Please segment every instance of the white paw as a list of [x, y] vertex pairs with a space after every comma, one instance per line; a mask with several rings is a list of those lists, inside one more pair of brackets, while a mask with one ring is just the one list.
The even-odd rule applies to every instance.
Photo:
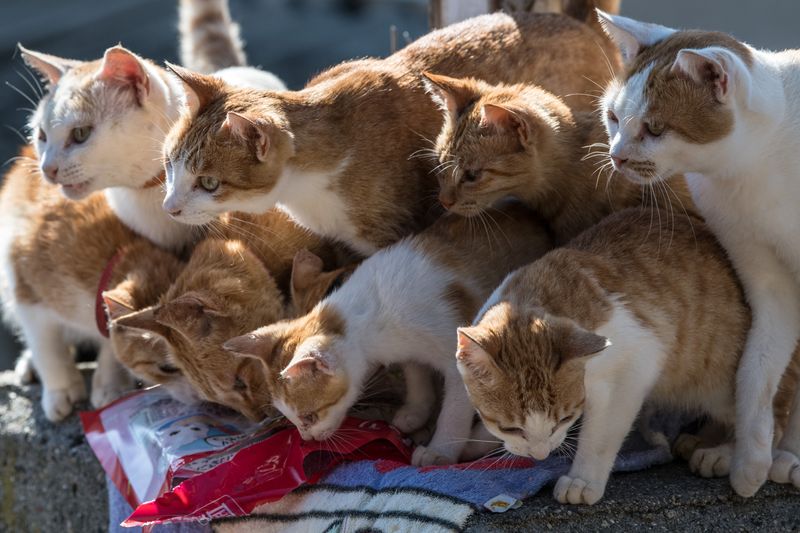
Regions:
[[393, 418], [392, 425], [405, 434], [409, 434], [423, 427], [427, 421], [430, 413], [428, 408], [412, 404], [406, 404], [398, 409]]
[[686, 433], [682, 433], [676, 439], [672, 449], [673, 451], [673, 455], [685, 461], [690, 461], [695, 451], [699, 446], [701, 441], [696, 435]]
[[697, 448], [692, 454], [689, 462], [690, 470], [694, 473], [706, 478], [721, 477], [727, 476], [730, 472], [733, 449], [733, 445], [729, 443], [725, 443], [715, 447], [709, 448]]
[[27, 385], [37, 382], [37, 375], [33, 365], [31, 352], [28, 350], [24, 350], [20, 355], [15, 366], [15, 373], [20, 383], [26, 385]]
[[55, 422], [61, 421], [71, 413], [74, 405], [86, 399], [86, 388], [82, 379], [73, 382], [68, 388], [60, 389], [44, 389], [42, 397], [42, 407], [48, 420]]
[[771, 450], [767, 449], [765, 453], [759, 450], [750, 450], [747, 457], [740, 457], [734, 456], [731, 466], [730, 481], [735, 492], [742, 497], [752, 497], [766, 481], [772, 464], [772, 457]]
[[776, 449], [773, 453], [773, 462], [769, 474], [769, 479], [774, 482], [784, 484], [793, 484], [795, 487], [800, 488], [800, 459], [792, 453], [784, 450]]
[[452, 464], [457, 462], [457, 458], [431, 447], [423, 446], [417, 446], [412, 455], [411, 463], [415, 466], [444, 465]]
[[91, 404], [96, 408], [100, 408], [105, 406], [112, 402], [131, 390], [135, 389], [136, 385], [135, 381], [131, 376], [126, 373], [115, 373], [114, 375], [103, 378], [99, 378], [96, 374], [93, 380], [91, 394]]
[[605, 490], [605, 483], [600, 483], [588, 481], [575, 477], [564, 475], [557, 481], [554, 491], [554, 496], [556, 500], [563, 504], [582, 504], [593, 505], [602, 498]]

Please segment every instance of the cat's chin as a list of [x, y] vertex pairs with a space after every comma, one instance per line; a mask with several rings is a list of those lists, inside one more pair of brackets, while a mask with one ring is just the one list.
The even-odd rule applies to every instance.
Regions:
[[72, 184], [61, 184], [61, 193], [67, 198], [71, 200], [80, 200], [86, 197], [94, 190], [91, 188], [92, 180], [88, 180], [83, 182]]

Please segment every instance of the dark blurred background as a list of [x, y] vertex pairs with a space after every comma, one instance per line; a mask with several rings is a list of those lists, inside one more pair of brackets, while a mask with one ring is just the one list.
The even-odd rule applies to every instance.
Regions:
[[[300, 88], [310, 76], [343, 60], [365, 56], [384, 56], [390, 52], [389, 28], [393, 25], [413, 39], [427, 32], [427, 0], [230, 0], [232, 15], [241, 25], [250, 63], [274, 72], [292, 88]], [[31, 91], [18, 75], [24, 68], [15, 51], [17, 41], [32, 49], [79, 59], [99, 58], [106, 48], [120, 42], [145, 57], [158, 61], [177, 61], [177, 0], [0, 0], [0, 81], [13, 84], [30, 96]], [[800, 47], [797, 24], [800, 19], [800, 0], [623, 0], [622, 14], [675, 27], [714, 29], [727, 31], [755, 46], [776, 49]], [[22, 141], [29, 102], [4, 84], [0, 89], [0, 162], [14, 156]], [[0, 328], [0, 370], [11, 367], [18, 349], [6, 332]]]

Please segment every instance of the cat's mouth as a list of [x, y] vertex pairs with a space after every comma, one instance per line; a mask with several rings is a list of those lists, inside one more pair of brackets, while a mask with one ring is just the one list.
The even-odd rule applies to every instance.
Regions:
[[86, 195], [89, 189], [92, 180], [87, 180], [82, 182], [67, 184], [61, 184], [62, 191], [65, 196], [71, 199], [75, 199], [80, 198]]

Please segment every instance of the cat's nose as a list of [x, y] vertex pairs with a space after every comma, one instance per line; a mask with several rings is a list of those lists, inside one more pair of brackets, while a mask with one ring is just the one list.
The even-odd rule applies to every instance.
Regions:
[[614, 156], [611, 156], [612, 161], [616, 169], [622, 168], [621, 167], [629, 160], [618, 157]]
[[449, 198], [442, 194], [440, 194], [439, 197], [439, 201], [442, 206], [446, 209], [450, 209], [455, 203], [455, 201], [451, 198]]
[[46, 165], [42, 167], [42, 171], [47, 179], [54, 183], [57, 178], [59, 167], [56, 165]]

